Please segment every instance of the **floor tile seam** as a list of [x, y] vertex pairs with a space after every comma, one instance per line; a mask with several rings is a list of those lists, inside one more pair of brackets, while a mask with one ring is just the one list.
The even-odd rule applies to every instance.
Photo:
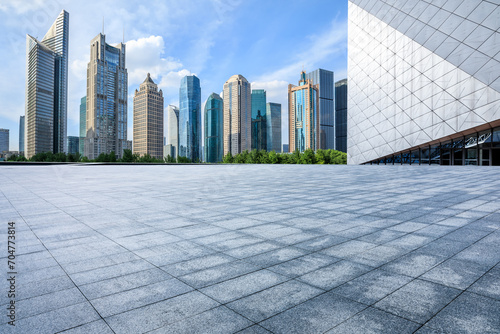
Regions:
[[[29, 297], [20, 299], [19, 299], [16, 298], [15, 303], [28, 301], [31, 299], [47, 296], [52, 294], [61, 292], [73, 289], [77, 286], [71, 286], [73, 287], [69, 287], [62, 289], [56, 290], [51, 292], [43, 293], [42, 294]], [[0, 305], [1, 306], [5, 306], [9, 304], [7, 304]], [[61, 307], [59, 307], [55, 309], [59, 309]], [[76, 304], [80, 303], [82, 302], [78, 302]], [[70, 304], [73, 305], [75, 304]]]
[[[157, 281], [145, 284], [140, 285], [133, 288], [122, 290], [108, 294], [104, 295], [100, 295], [99, 297], [89, 298], [89, 301], [92, 301], [103, 298], [126, 292], [132, 291], [136, 289], [143, 288], [150, 285], [165, 282], [174, 279], [174, 277], [171, 277]], [[82, 284], [79, 286], [84, 287], [87, 285], [95, 284], [97, 283], [109, 281], [119, 278], [124, 277], [129, 275], [124, 275], [122, 276], [114, 277], [101, 280], [94, 282]], [[131, 274], [135, 274], [139, 272], [133, 272], [135, 273], [131, 273]]]
[[[352, 318], [361, 313], [371, 308], [372, 308], [387, 314], [391, 316], [395, 316], [395, 317], [409, 322], [420, 326], [420, 324], [412, 320], [408, 319], [405, 318], [399, 315], [394, 314], [382, 309], [380, 309], [374, 306], [374, 304], [372, 304], [367, 306], [367, 307], [346, 319], [340, 323], [331, 328], [324, 332], [322, 333], [324, 334], [328, 333], [330, 331], [335, 328], [340, 326], [348, 321]], [[347, 297], [340, 295], [341, 296], [345, 298], [350, 300], [355, 301]], [[355, 302], [360, 303], [366, 305], [368, 305], [367, 304], [357, 301]]]
[[[291, 307], [281, 311], [271, 316], [256, 323], [258, 325], [262, 327], [267, 330], [273, 332], [262, 324], [264, 322], [288, 311], [298, 307], [303, 304], [327, 294], [332, 294], [332, 292], [330, 291], [325, 291], [324, 289], [320, 289], [324, 291], [323, 292], [317, 295]], [[365, 306], [364, 308], [355, 314], [353, 316], [365, 310], [370, 307], [370, 306], [353, 300], [336, 294], [336, 295], [354, 302], [359, 304]], [[332, 328], [328, 329], [329, 330]]]

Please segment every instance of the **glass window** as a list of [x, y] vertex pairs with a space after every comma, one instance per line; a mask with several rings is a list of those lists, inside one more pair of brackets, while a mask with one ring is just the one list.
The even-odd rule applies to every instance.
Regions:
[[465, 144], [466, 150], [465, 148], [464, 163], [466, 165], [477, 165], [478, 163], [478, 151], [477, 147], [478, 141], [477, 133], [473, 133], [475, 134], [470, 135], [465, 138]]
[[497, 128], [493, 129], [493, 130], [491, 142], [492, 147], [500, 147], [500, 128]]
[[390, 165], [394, 164], [394, 157], [392, 156], [390, 156], [385, 159], [386, 160], [386, 164]]
[[410, 160], [411, 156], [411, 153], [409, 152], [404, 152], [402, 155], [402, 163], [405, 164], [410, 164], [411, 158]]
[[492, 132], [491, 130], [487, 130], [487, 131], [480, 132], [478, 135], [478, 147], [480, 148], [487, 147], [491, 147], [492, 137]]
[[479, 162], [480, 166], [489, 166], [490, 164], [490, 149], [486, 148], [487, 149], [479, 149]]
[[401, 154], [397, 154], [399, 155], [394, 155], [394, 164], [396, 165], [400, 165], [402, 163], [402, 159]]
[[418, 165], [420, 162], [420, 151], [419, 149], [415, 149], [410, 152], [410, 164], [414, 165]]
[[465, 145], [465, 141], [463, 137], [462, 138], [458, 138], [453, 141], [453, 164], [456, 165], [463, 165], [463, 149]]
[[425, 147], [420, 150], [421, 154], [421, 164], [422, 164], [428, 165], [430, 162], [430, 158], [429, 160], [430, 154], [430, 152], [429, 147]]
[[440, 144], [435, 144], [430, 147], [430, 151], [429, 156], [430, 164], [440, 164]]
[[450, 165], [451, 163], [451, 155], [452, 141], [447, 141], [449, 142], [445, 142], [441, 145], [440, 154], [440, 160], [441, 165]]

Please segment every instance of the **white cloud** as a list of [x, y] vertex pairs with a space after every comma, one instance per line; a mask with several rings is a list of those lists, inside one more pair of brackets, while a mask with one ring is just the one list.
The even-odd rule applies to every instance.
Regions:
[[170, 57], [163, 57], [163, 55], [165, 44], [162, 36], [149, 36], [151, 37], [141, 38], [137, 40], [131, 40], [126, 43], [126, 64], [128, 71], [128, 78], [129, 86], [137, 85], [143, 82], [146, 77], [147, 73], [150, 73], [152, 78], [156, 81], [167, 75], [175, 70], [181, 69], [182, 65], [179, 61]]

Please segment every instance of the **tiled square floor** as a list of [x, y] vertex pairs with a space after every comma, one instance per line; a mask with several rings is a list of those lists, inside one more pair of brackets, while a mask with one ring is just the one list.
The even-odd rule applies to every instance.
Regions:
[[1, 312], [0, 333], [414, 333], [500, 333], [500, 168], [425, 166], [229, 165], [70, 165], [20, 166], [0, 165], [0, 293], [0, 307], [5, 310], [10, 300], [7, 296], [7, 223], [14, 220], [16, 228], [16, 327], [8, 325], [6, 312]]

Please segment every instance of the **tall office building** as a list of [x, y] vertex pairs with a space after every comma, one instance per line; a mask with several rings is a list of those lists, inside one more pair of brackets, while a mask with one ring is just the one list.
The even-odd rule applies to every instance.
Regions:
[[173, 105], [169, 105], [167, 109], [168, 117], [168, 145], [171, 145], [171, 151], [166, 154], [176, 159], [178, 155], [179, 133], [179, 108]]
[[90, 62], [87, 67], [87, 89], [86, 122], [85, 155], [90, 159], [95, 159], [102, 153], [108, 154], [114, 151], [118, 159], [122, 157], [123, 151], [127, 146], [127, 106], [128, 74], [125, 65], [125, 44], [121, 43], [114, 47], [106, 43], [105, 35], [99, 33], [91, 42]]
[[20, 154], [24, 154], [25, 146], [25, 116], [20, 116], [19, 131], [19, 152]]
[[206, 100], [204, 114], [204, 161], [214, 163], [221, 162], [223, 158], [223, 100], [218, 94], [212, 93]]
[[26, 136], [25, 155], [29, 158], [37, 153], [44, 152], [66, 152], [67, 119], [68, 46], [69, 40], [69, 14], [63, 10], [41, 41], [27, 34], [26, 72], [25, 127]]
[[192, 162], [201, 161], [202, 157], [201, 148], [202, 135], [201, 128], [201, 90], [199, 78], [194, 75], [186, 76], [181, 80], [179, 96], [179, 150], [178, 155], [189, 158]]
[[251, 119], [252, 124], [251, 131], [251, 149], [263, 150], [267, 150], [267, 137], [266, 106], [266, 91], [261, 89], [254, 89], [251, 93], [251, 106], [252, 110]]
[[251, 151], [251, 84], [241, 75], [232, 75], [224, 85], [223, 91], [224, 117], [224, 127], [223, 136], [224, 156], [230, 151], [233, 156], [246, 150]]
[[79, 139], [81, 139], [77, 136], [68, 136], [67, 139], [68, 154], [74, 154], [79, 153]]
[[500, 165], [500, 60], [498, 56], [500, 51], [500, 3], [496, 1], [472, 1], [468, 0], [440, 1], [415, 0], [411, 1], [363, 0], [349, 0], [348, 46], [348, 139], [347, 152], [349, 164], [375, 163], [406, 164]]
[[9, 151], [9, 129], [1, 129], [0, 127], [0, 153]]
[[347, 151], [347, 90], [347, 79], [339, 81], [335, 83], [335, 129], [336, 127], [335, 136], [335, 140], [336, 142], [335, 149], [346, 153]]
[[86, 96], [81, 98], [80, 109], [80, 116], [79, 123], [80, 121], [79, 128], [79, 138], [80, 136], [79, 143], [79, 153], [84, 156], [84, 145], [86, 134]]
[[163, 126], [164, 122], [164, 99], [162, 89], [158, 90], [158, 87], [151, 78], [149, 72], [146, 78], [139, 88], [135, 90], [133, 110], [133, 150], [135, 154], [143, 155], [148, 154], [159, 159], [163, 159], [163, 136], [164, 130]]
[[335, 116], [334, 93], [334, 74], [332, 71], [321, 69], [316, 70], [306, 74], [306, 79], [309, 79], [313, 85], [318, 85], [319, 93], [319, 102], [318, 106], [319, 122], [319, 149], [335, 149]]
[[307, 149], [311, 149], [315, 151], [319, 148], [319, 143], [320, 139], [319, 132], [319, 123], [318, 107], [319, 101], [318, 84], [314, 85], [311, 80], [306, 78], [306, 72], [302, 71], [298, 87], [289, 83], [288, 90], [289, 116], [289, 151], [293, 152], [297, 150], [301, 152]]
[[281, 104], [275, 103], [267, 103], [266, 106], [267, 135], [267, 151], [272, 151], [281, 152], [282, 145], [281, 136]]

